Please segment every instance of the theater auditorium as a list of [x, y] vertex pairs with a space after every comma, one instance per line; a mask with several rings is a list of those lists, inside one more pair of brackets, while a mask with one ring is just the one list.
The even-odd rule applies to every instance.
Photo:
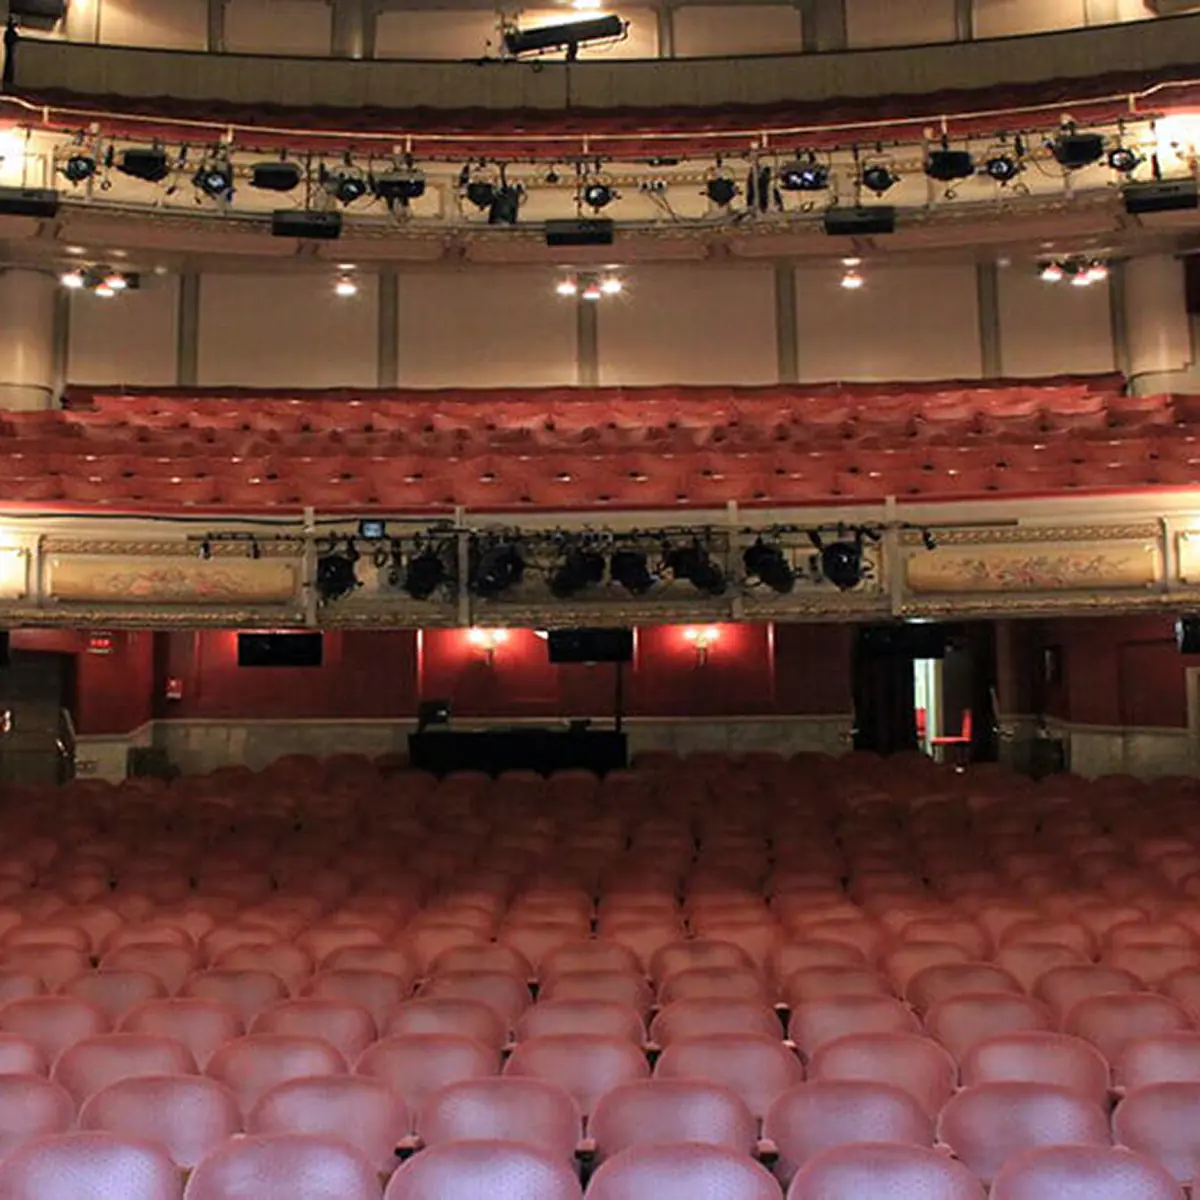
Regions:
[[529, 10], [488, 0], [0, 0], [0, 1200], [1187, 1200], [1200, 1179], [1200, 7], [1192, 0], [536, 0]]

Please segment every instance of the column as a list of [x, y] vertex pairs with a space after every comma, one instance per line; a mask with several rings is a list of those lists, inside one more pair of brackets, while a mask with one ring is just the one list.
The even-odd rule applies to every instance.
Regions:
[[195, 386], [198, 382], [199, 312], [200, 290], [200, 276], [193, 272], [188, 272], [181, 275], [178, 296], [178, 306], [176, 364], [176, 385], [181, 386]]
[[577, 385], [582, 386], [597, 386], [599, 382], [598, 313], [599, 304], [576, 297], [577, 329]]
[[63, 25], [65, 37], [68, 41], [83, 43], [95, 43], [99, 41], [100, 9], [101, 0], [70, 0]]
[[212, 53], [225, 53], [225, 20], [226, 0], [208, 0], [207, 7], [207, 17], [206, 50]]
[[396, 269], [383, 269], [378, 280], [377, 336], [377, 386], [393, 388], [398, 385], [399, 359], [399, 281]]
[[1086, 26], [1093, 26], [1118, 23], [1121, 19], [1119, 0], [1084, 0], [1084, 18]]
[[983, 378], [997, 378], [1003, 375], [999, 315], [998, 273], [995, 262], [977, 264], [978, 334]]
[[24, 268], [0, 269], [0, 408], [12, 410], [33, 410], [53, 407], [55, 403], [57, 344], [55, 325], [57, 281], [53, 274]]
[[659, 58], [668, 59], [675, 57], [675, 43], [674, 10], [670, 4], [663, 3], [657, 10], [657, 49]]
[[332, 11], [332, 51], [334, 57], [360, 59], [370, 56], [367, 49], [367, 35], [368, 23], [373, 28], [373, 18], [369, 23], [366, 8], [366, 0], [333, 0]]
[[808, 52], [838, 51], [847, 49], [847, 25], [845, 0], [798, 0], [802, 23], [801, 34], [803, 51]]
[[954, 10], [955, 30], [955, 41], [969, 41], [974, 39], [974, 0], [955, 0]]
[[1188, 389], [1195, 386], [1198, 374], [1193, 358], [1190, 323], [1186, 302], [1184, 266], [1182, 260], [1170, 253], [1129, 259], [1111, 273], [1114, 310], [1119, 307], [1121, 322], [1114, 321], [1114, 333], [1120, 325], [1125, 346], [1118, 348], [1118, 362], [1127, 369], [1135, 392], [1141, 394]]
[[778, 379], [781, 383], [797, 383], [799, 376], [798, 329], [796, 299], [796, 275], [794, 267], [788, 262], [776, 264], [774, 272], [775, 300], [775, 324]]

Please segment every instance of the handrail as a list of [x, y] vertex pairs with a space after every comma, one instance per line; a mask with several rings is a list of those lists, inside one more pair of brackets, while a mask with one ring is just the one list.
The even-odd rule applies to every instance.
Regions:
[[780, 137], [833, 128], [845, 139], [885, 126], [918, 129], [920, 124], [983, 117], [1000, 126], [1102, 100], [1111, 112], [1146, 110], [1164, 102], [1159, 86], [1195, 81], [1194, 55], [1187, 47], [1200, 45], [1200, 12], [1137, 23], [967, 43], [863, 50], [835, 54], [759, 56], [742, 58], [560, 63], [315, 60], [165, 51], [30, 40], [19, 45], [12, 91], [51, 124], [104, 116], [247, 134], [269, 141], [271, 133], [354, 140], [361, 145], [399, 138], [478, 141], [480, 126], [518, 110], [520, 130], [503, 121], [489, 138], [523, 143], [557, 138], [577, 142], [591, 134], [634, 139], [680, 136], [680, 125], [716, 137]]

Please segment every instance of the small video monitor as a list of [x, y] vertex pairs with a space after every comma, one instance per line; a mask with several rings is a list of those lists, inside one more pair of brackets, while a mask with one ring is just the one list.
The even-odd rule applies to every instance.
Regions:
[[431, 726], [443, 726], [448, 724], [451, 716], [451, 701], [447, 699], [436, 699], [419, 702], [417, 714], [418, 733]]

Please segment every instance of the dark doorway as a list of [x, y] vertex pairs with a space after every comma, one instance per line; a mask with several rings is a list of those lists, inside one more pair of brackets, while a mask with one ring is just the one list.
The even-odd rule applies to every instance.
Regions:
[[73, 693], [74, 656], [50, 652], [12, 651], [7, 666], [0, 667], [0, 781], [23, 783], [64, 782], [70, 776], [73, 751], [66, 715]]

